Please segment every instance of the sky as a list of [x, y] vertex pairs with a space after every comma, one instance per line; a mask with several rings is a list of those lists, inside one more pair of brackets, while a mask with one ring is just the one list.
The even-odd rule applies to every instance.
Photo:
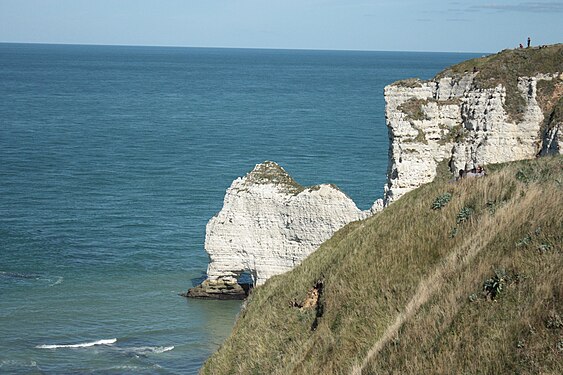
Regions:
[[563, 42], [563, 1], [477, 0], [451, 1], [447, 0], [189, 0], [0, 0], [0, 42], [172, 46], [304, 49], [460, 52], [495, 52], [503, 49], [516, 47], [530, 36], [533, 44], [550, 44]]

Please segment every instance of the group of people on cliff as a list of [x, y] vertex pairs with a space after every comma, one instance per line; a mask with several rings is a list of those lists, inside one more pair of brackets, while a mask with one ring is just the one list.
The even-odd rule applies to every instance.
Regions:
[[461, 169], [459, 170], [459, 174], [455, 181], [459, 181], [465, 178], [478, 177], [483, 177], [486, 175], [485, 171], [483, 167], [479, 165], [477, 165], [477, 166], [468, 171], [465, 169]]
[[[530, 48], [531, 46], [531, 39], [529, 36], [527, 39], [527, 48]], [[521, 42], [519, 45], [519, 48], [524, 48], [523, 44]]]

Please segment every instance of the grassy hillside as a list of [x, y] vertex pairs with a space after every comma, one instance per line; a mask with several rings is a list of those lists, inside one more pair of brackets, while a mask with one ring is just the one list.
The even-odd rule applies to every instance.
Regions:
[[[264, 374], [513, 373], [563, 373], [563, 257], [563, 157], [556, 157], [489, 167], [489, 176], [452, 183], [440, 179], [409, 193], [381, 213], [367, 220], [349, 224], [290, 273], [271, 278], [264, 286], [256, 288], [238, 319], [232, 334], [203, 367], [202, 374]], [[299, 308], [315, 285], [320, 286], [318, 303], [310, 308]]]

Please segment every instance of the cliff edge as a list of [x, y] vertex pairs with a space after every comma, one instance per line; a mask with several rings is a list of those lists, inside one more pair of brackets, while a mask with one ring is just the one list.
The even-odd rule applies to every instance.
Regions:
[[388, 179], [385, 189], [386, 205], [407, 192], [434, 179], [439, 164], [445, 161], [454, 175], [461, 169], [467, 170], [477, 166], [532, 158], [538, 155], [562, 153], [563, 133], [561, 129], [563, 120], [563, 44], [551, 46], [503, 51], [497, 54], [460, 63], [445, 70], [429, 81], [410, 79], [393, 83], [385, 88], [386, 118], [390, 141]]

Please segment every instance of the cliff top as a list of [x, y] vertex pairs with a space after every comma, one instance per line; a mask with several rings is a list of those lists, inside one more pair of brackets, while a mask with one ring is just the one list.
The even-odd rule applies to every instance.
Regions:
[[203, 374], [260, 373], [317, 374], [372, 373], [500, 373], [508, 371], [521, 373], [560, 373], [561, 337], [563, 308], [561, 303], [563, 199], [561, 183], [563, 179], [563, 157], [552, 157], [488, 167], [489, 176], [469, 179], [454, 184], [438, 180], [410, 192], [378, 215], [347, 225], [291, 272], [270, 279], [250, 295], [246, 308], [242, 310], [231, 335], [201, 370]]
[[[500, 84], [505, 87], [507, 95], [504, 106], [511, 120], [520, 122], [525, 109], [525, 101], [518, 89], [518, 77], [532, 77], [541, 74], [548, 74], [563, 73], [563, 43], [546, 46], [504, 50], [498, 53], [465, 61], [447, 68], [435, 76], [432, 80], [438, 80], [442, 78], [451, 77], [455, 80], [467, 74], [475, 74], [472, 84], [478, 89], [493, 88]], [[563, 79], [548, 81], [541, 81], [538, 85], [538, 96], [544, 100], [540, 103], [546, 117], [550, 116], [563, 90]], [[417, 79], [406, 79], [393, 83], [399, 86], [412, 88], [421, 86], [421, 81]]]
[[283, 168], [273, 161], [266, 161], [256, 165], [254, 169], [245, 176], [246, 183], [261, 185], [272, 184], [277, 185], [286, 189], [290, 192], [296, 194], [304, 190], [304, 187], [295, 181]]
[[435, 79], [439, 79], [445, 77], [456, 77], [470, 72], [477, 71], [475, 82], [482, 88], [489, 88], [497, 86], [500, 83], [506, 86], [506, 83], [512, 81], [516, 82], [517, 78], [525, 76], [529, 77], [541, 74], [563, 73], [563, 44], [556, 44], [547, 46], [516, 49], [507, 49], [495, 54], [465, 61], [449, 67], [436, 75]]
[[[317, 185], [305, 187], [296, 182], [282, 167], [275, 162], [271, 161], [266, 161], [256, 165], [254, 169], [245, 176], [246, 182], [248, 184], [264, 185], [271, 184], [276, 185], [290, 193], [295, 195], [300, 193], [305, 190], [316, 190], [320, 189], [321, 185]], [[334, 189], [341, 191], [335, 184], [328, 184]]]

